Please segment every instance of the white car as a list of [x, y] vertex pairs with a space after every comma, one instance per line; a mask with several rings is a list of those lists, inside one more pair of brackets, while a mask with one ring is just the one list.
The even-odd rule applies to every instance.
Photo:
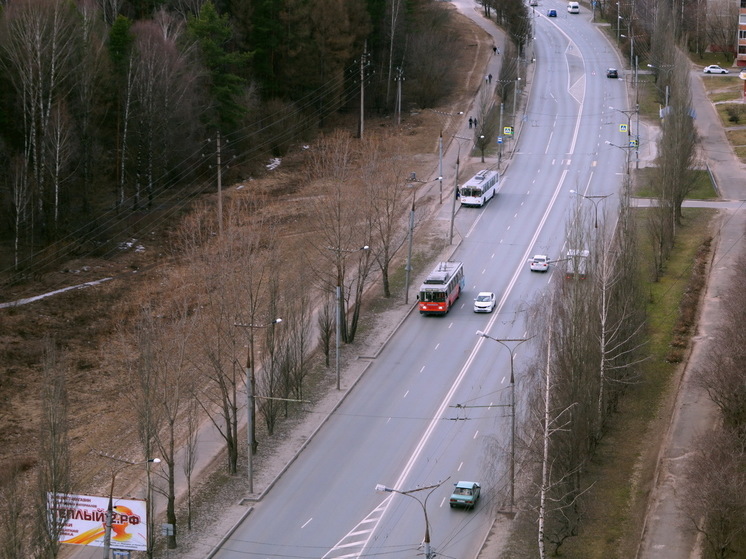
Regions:
[[474, 309], [473, 309], [475, 313], [481, 312], [490, 313], [494, 310], [495, 304], [495, 294], [491, 292], [480, 292], [474, 301]]
[[530, 270], [538, 272], [544, 272], [548, 271], [549, 261], [550, 263], [549, 257], [545, 255], [535, 255], [530, 261]]
[[703, 72], [707, 74], [728, 74], [729, 70], [718, 65], [709, 65], [704, 68]]

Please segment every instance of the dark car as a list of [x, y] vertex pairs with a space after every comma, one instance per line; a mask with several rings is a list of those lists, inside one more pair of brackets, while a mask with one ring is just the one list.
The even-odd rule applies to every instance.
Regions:
[[608, 68], [606, 74], [607, 78], [617, 79], [618, 77], [618, 73], [617, 69], [613, 68]]
[[557, 17], [557, 12], [555, 9], [551, 9], [547, 11], [547, 17]]

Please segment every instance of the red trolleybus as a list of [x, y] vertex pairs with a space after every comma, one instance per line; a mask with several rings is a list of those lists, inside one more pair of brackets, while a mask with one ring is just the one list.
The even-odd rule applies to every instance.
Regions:
[[446, 314], [459, 296], [465, 285], [465, 281], [462, 262], [447, 261], [440, 262], [430, 274], [420, 288], [419, 295], [419, 310], [421, 314]]

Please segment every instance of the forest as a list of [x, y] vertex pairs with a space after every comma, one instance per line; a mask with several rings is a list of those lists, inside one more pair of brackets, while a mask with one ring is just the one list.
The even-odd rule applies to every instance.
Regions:
[[177, 0], [165, 3], [112, 1], [14, 0], [0, 6], [0, 239], [5, 249], [0, 268], [15, 276], [46, 270], [80, 251], [105, 253], [126, 223], [155, 208], [158, 200], [183, 200], [215, 186], [217, 165], [224, 183], [251, 176], [271, 157], [283, 156], [290, 148], [310, 140], [337, 115], [356, 110], [365, 89], [365, 111], [388, 113], [395, 101], [396, 79], [407, 81], [404, 105], [430, 106], [449, 93], [449, 51], [455, 39], [448, 29], [445, 3], [346, 0], [205, 2]]

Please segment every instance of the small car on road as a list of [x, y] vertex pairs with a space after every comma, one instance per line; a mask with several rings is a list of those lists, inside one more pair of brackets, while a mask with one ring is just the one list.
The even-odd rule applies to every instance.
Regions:
[[608, 78], [617, 79], [618, 77], [618, 73], [617, 69], [613, 68], [608, 68], [606, 72], [606, 77]]
[[710, 65], [705, 67], [703, 71], [704, 73], [709, 74], [728, 74], [729, 70], [720, 66], [715, 64], [716, 65]]
[[480, 292], [477, 296], [474, 301], [474, 307], [473, 309], [475, 313], [483, 312], [487, 313], [491, 313], [494, 309], [496, 300], [494, 292]]
[[480, 496], [481, 487], [479, 483], [471, 481], [460, 481], [453, 485], [455, 485], [453, 492], [450, 497], [449, 503], [451, 508], [457, 507], [474, 508]]
[[533, 272], [547, 272], [549, 264], [549, 257], [545, 255], [535, 255], [530, 261], [530, 270]]
[[547, 17], [557, 17], [557, 12], [555, 9], [551, 9], [547, 11]]

